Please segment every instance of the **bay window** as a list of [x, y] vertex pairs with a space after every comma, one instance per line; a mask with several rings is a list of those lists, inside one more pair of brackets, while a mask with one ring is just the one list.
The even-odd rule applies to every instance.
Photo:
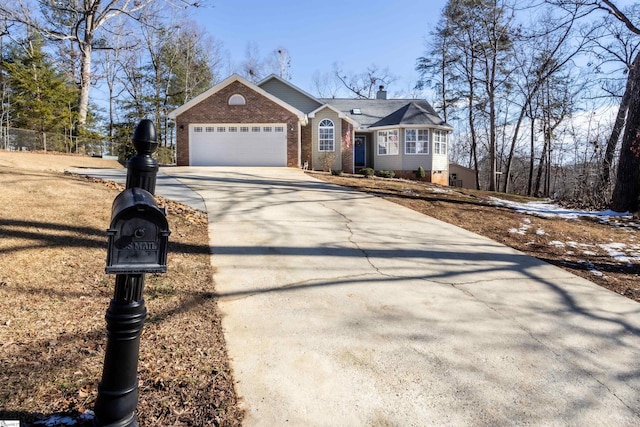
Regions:
[[378, 131], [377, 145], [378, 149], [378, 155], [399, 155], [399, 132], [396, 128], [395, 130], [388, 130]]
[[447, 155], [447, 132], [439, 130], [434, 130], [434, 153], [438, 154]]
[[405, 129], [405, 154], [429, 154], [429, 129]]

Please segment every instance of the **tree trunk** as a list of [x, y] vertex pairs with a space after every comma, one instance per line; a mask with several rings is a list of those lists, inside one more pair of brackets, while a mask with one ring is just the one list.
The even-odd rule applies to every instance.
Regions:
[[89, 98], [91, 82], [91, 64], [92, 60], [93, 28], [94, 17], [89, 13], [86, 18], [85, 27], [85, 34], [83, 39], [78, 42], [81, 56], [80, 83], [80, 91], [78, 105], [78, 130], [85, 129], [88, 112]]
[[624, 94], [623, 94], [611, 134], [608, 139], [599, 177], [599, 190], [603, 192], [607, 191], [610, 184], [610, 177], [611, 167], [616, 148], [621, 134], [624, 127], [629, 107], [630, 97], [636, 81], [640, 81], [640, 54], [635, 57], [630, 70]]
[[634, 79], [629, 92], [627, 121], [625, 127], [619, 160], [616, 182], [612, 198], [611, 207], [614, 211], [621, 212], [629, 211], [634, 212], [638, 212], [638, 198], [640, 191], [640, 90], [640, 54], [638, 54], [634, 61], [629, 74], [629, 79]]
[[443, 119], [445, 123], [447, 123], [448, 117], [447, 93], [446, 86], [447, 81], [449, 77], [447, 71], [446, 67], [447, 59], [447, 55], [444, 44], [443, 46], [442, 52], [442, 65], [440, 70], [440, 74], [441, 82], [440, 82], [442, 89], [442, 107]]
[[545, 166], [545, 162], [547, 157], [547, 139], [545, 135], [545, 142], [544, 140], [543, 150], [540, 158], [540, 162], [538, 166], [534, 190], [534, 196], [539, 197], [540, 195], [540, 190], [542, 175]]
[[470, 89], [468, 111], [468, 119], [470, 128], [471, 146], [471, 151], [473, 160], [476, 179], [476, 189], [480, 191], [479, 170], [478, 165], [476, 132], [474, 123], [473, 106], [473, 100], [474, 92], [471, 84]]
[[546, 174], [545, 185], [545, 189], [544, 196], [546, 197], [550, 197], [551, 179], [551, 163], [552, 159], [551, 156], [552, 152], [551, 148], [551, 144], [550, 137], [548, 142], [547, 157]]
[[493, 83], [493, 75], [489, 79], [488, 91], [487, 95], [489, 99], [489, 125], [490, 129], [489, 142], [489, 152], [490, 170], [489, 191], [497, 191], [496, 180], [497, 176], [496, 163], [497, 158], [496, 149], [497, 142], [496, 127], [496, 116], [495, 93]]
[[469, 87], [468, 104], [468, 118], [471, 141], [471, 153], [473, 161], [473, 166], [475, 171], [476, 189], [480, 190], [479, 170], [477, 152], [477, 138], [474, 120], [474, 99], [475, 95], [473, 78], [475, 71], [475, 62], [476, 60], [472, 53], [466, 59], [468, 67], [467, 75]]
[[85, 46], [82, 50], [81, 78], [80, 87], [80, 91], [78, 107], [78, 129], [84, 129], [86, 123], [88, 112], [89, 96], [91, 80], [91, 53], [84, 53], [86, 50], [91, 51], [91, 46]]
[[533, 116], [533, 110], [531, 113], [531, 121], [530, 144], [530, 162], [529, 169], [528, 182], [527, 195], [531, 197], [532, 191], [533, 180], [533, 176], [535, 157], [534, 153], [535, 151], [535, 119]]
[[506, 165], [505, 180], [503, 190], [504, 193], [508, 193], [509, 189], [510, 174], [512, 165], [513, 158], [521, 124], [524, 117], [526, 113], [527, 104], [525, 103], [521, 110], [513, 133], [509, 152]]

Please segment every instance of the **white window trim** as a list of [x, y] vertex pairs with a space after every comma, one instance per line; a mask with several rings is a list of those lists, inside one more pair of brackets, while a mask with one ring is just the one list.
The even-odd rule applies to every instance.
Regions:
[[[319, 122], [318, 128], [318, 152], [335, 152], [335, 126], [332, 120], [328, 119], [324, 119]], [[331, 139], [327, 138], [321, 138], [322, 130], [331, 130]], [[331, 147], [330, 149], [323, 149], [322, 141], [325, 141], [325, 144], [330, 143]], [[323, 123], [327, 123], [327, 121], [330, 125], [327, 124], [323, 125]]]
[[243, 95], [239, 94], [235, 94], [230, 97], [228, 101], [228, 105], [233, 106], [241, 106], [246, 105], [246, 100]]
[[[390, 129], [388, 130], [379, 130], [377, 134], [376, 151], [378, 156], [395, 156], [400, 154], [399, 141], [399, 135], [400, 133], [398, 129]], [[388, 140], [389, 136], [389, 133], [396, 133], [396, 139], [395, 144], [391, 141]], [[387, 149], [386, 153], [380, 153], [381, 144], [386, 145]], [[390, 147], [393, 145], [395, 145], [395, 152], [391, 152]], [[380, 141], [383, 137], [382, 133], [387, 141]]]
[[433, 130], [434, 150], [434, 154], [441, 155], [447, 155], [448, 143], [448, 132], [440, 130]]
[[[413, 156], [414, 155], [419, 155], [423, 156], [425, 155], [429, 155], [430, 151], [429, 146], [430, 148], [430, 133], [428, 128], [412, 128], [410, 129], [405, 129], [404, 150], [404, 154]], [[424, 148], [426, 149], [426, 152], [408, 152], [408, 142], [422, 143]], [[408, 141], [407, 134], [410, 131], [416, 131], [416, 141]], [[419, 140], [418, 135], [419, 131], [423, 131], [426, 135], [426, 140]]]

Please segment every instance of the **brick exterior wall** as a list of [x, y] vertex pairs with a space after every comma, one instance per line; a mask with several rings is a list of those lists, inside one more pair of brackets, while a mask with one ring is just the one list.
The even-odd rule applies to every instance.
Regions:
[[346, 173], [354, 173], [354, 153], [353, 126], [343, 119], [341, 129], [342, 127], [341, 143], [342, 165], [342, 171]]
[[303, 165], [306, 160], [308, 163], [309, 169], [313, 169], [312, 160], [312, 127], [310, 123], [306, 126], [301, 126], [301, 161]]
[[[287, 167], [299, 167], [298, 156], [298, 117], [294, 114], [245, 85], [236, 80], [176, 117], [177, 136], [176, 140], [177, 166], [187, 166], [189, 162], [189, 124], [194, 123], [286, 123], [287, 141]], [[246, 99], [246, 105], [228, 106], [228, 99], [235, 94], [240, 94]]]

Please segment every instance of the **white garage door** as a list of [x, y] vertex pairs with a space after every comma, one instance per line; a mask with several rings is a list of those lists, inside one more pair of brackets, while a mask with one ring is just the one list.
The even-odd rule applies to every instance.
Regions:
[[190, 136], [190, 165], [195, 166], [287, 166], [287, 147], [286, 124], [191, 124], [189, 128]]

